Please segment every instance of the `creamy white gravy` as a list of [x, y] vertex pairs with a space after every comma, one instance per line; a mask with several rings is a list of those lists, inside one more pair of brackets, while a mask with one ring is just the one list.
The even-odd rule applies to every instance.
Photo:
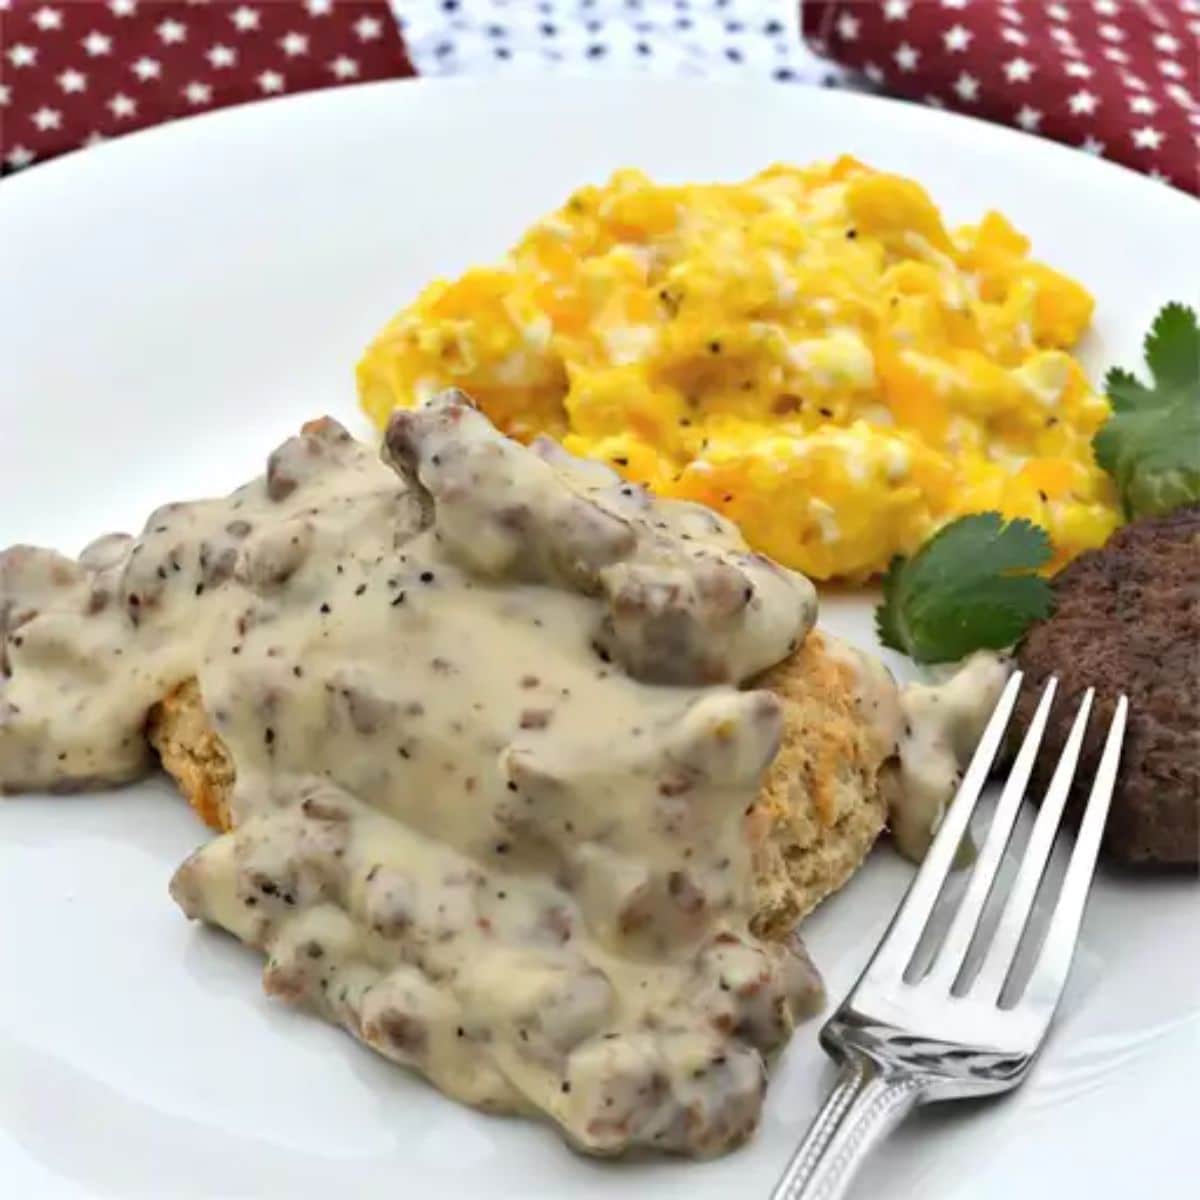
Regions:
[[[779, 741], [781, 713], [773, 695], [738, 686], [790, 654], [813, 626], [817, 599], [808, 581], [748, 551], [736, 529], [708, 509], [652, 496], [546, 442], [529, 450], [503, 439], [462, 397], [450, 395], [392, 420], [382, 461], [327, 418], [273, 452], [265, 475], [223, 499], [163, 506], [138, 537], [99, 538], [77, 560], [23, 545], [0, 554], [0, 789], [73, 788], [132, 779], [152, 766], [143, 731], [148, 709], [184, 680], [196, 677], [208, 716], [236, 766], [232, 830], [209, 842], [178, 869], [171, 891], [187, 914], [220, 926], [265, 952], [267, 990], [308, 1006], [457, 1098], [491, 1110], [546, 1114], [585, 1151], [611, 1154], [639, 1145], [704, 1156], [735, 1146], [756, 1127], [765, 1086], [765, 1059], [820, 1002], [820, 984], [798, 942], [766, 943], [749, 933], [753, 882], [746, 814]], [[919, 801], [903, 827], [928, 827], [951, 791], [967, 713], [981, 706], [972, 679], [938, 699], [902, 699], [882, 665], [846, 647], [839, 651], [859, 667], [863, 709], [884, 753], [900, 750], [900, 778]]]
[[946, 806], [953, 797], [1011, 671], [1011, 659], [989, 651], [976, 652], [938, 682], [908, 684], [900, 694], [901, 729], [898, 744], [898, 800], [891, 807], [891, 829], [897, 848], [915, 863], [921, 861], [944, 814]]
[[455, 1096], [488, 1109], [546, 1113], [584, 1150], [609, 1154], [637, 1144], [707, 1155], [741, 1142], [757, 1124], [765, 1082], [764, 1058], [817, 1003], [820, 986], [800, 946], [764, 943], [750, 934], [752, 868], [743, 815], [778, 744], [781, 714], [773, 695], [736, 686], [786, 656], [809, 632], [817, 607], [810, 583], [750, 552], [729, 523], [702, 507], [660, 501], [547, 445], [535, 454], [500, 437], [475, 410], [453, 396], [392, 422], [383, 463], [331, 421], [316, 422], [272, 454], [266, 475], [224, 499], [163, 507], [138, 538], [102, 538], [76, 561], [20, 546], [0, 556], [0, 614], [5, 650], [0, 736], [0, 783], [11, 790], [129, 780], [149, 766], [142, 730], [148, 708], [182, 680], [197, 676], [207, 712], [237, 767], [232, 830], [204, 846], [178, 870], [171, 889], [184, 910], [266, 951], [266, 989], [308, 1005]]
[[941, 668], [935, 679], [898, 686], [887, 667], [878, 659], [822, 631], [828, 650], [854, 669], [858, 682], [858, 705], [882, 755], [889, 759], [881, 778], [889, 803], [889, 827], [898, 850], [913, 862], [922, 861], [1011, 672], [1011, 659], [991, 651], [978, 651], [953, 667]]

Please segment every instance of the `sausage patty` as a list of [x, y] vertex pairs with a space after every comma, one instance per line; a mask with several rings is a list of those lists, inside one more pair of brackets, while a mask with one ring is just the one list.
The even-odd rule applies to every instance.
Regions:
[[1200, 857], [1200, 508], [1194, 504], [1163, 517], [1136, 521], [1116, 533], [1103, 549], [1084, 554], [1055, 578], [1056, 613], [1026, 634], [1017, 659], [1028, 680], [1017, 711], [1021, 728], [1031, 720], [1041, 686], [1050, 675], [1058, 676], [1060, 686], [1034, 782], [1040, 795], [1047, 785], [1083, 691], [1093, 685], [1098, 693], [1071, 804], [1076, 815], [1084, 802], [1098, 762], [1107, 725], [1119, 694], [1128, 695], [1130, 712], [1122, 763], [1104, 841], [1104, 852], [1111, 861], [1143, 865], [1195, 865]]

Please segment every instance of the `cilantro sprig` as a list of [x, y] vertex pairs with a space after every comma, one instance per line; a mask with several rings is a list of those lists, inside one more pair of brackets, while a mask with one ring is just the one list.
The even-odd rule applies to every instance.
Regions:
[[996, 511], [964, 516], [941, 529], [912, 558], [896, 557], [883, 581], [884, 601], [876, 610], [877, 633], [884, 644], [924, 663], [955, 661], [978, 649], [1002, 649], [1014, 643], [1031, 623], [1050, 614], [1053, 592], [1045, 579], [1033, 573], [1051, 558], [1051, 545], [1045, 530], [1021, 518], [1006, 522]]
[[1149, 387], [1128, 371], [1114, 367], [1105, 378], [1105, 389], [1115, 412], [1093, 438], [1093, 448], [1098, 464], [1114, 478], [1127, 518], [1163, 514], [1183, 504], [1200, 501], [1200, 327], [1193, 309], [1173, 302], [1161, 310], [1144, 342], [1144, 355], [1153, 382]]

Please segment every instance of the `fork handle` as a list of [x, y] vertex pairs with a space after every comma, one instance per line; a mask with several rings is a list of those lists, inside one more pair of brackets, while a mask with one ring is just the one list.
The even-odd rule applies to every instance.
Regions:
[[921, 1099], [925, 1084], [919, 1077], [895, 1075], [861, 1053], [849, 1052], [841, 1065], [837, 1082], [772, 1193], [771, 1200], [839, 1200], [846, 1195], [853, 1178], [869, 1151], [898, 1124]]

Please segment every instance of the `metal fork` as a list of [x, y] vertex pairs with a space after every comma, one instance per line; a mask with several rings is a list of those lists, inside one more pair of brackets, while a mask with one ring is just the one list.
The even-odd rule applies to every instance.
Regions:
[[965, 970], [967, 957], [1015, 825], [1054, 698], [1057, 680], [1049, 680], [997, 804], [991, 826], [947, 931], [925, 975], [912, 981], [909, 969], [1004, 736], [1022, 682], [1018, 672], [1008, 682], [927, 855], [884, 938], [853, 990], [820, 1032], [821, 1045], [841, 1065], [838, 1081], [772, 1193], [772, 1200], [834, 1200], [845, 1195], [864, 1156], [918, 1104], [999, 1093], [1016, 1087], [1025, 1077], [1045, 1037], [1068, 976], [1118, 768], [1128, 708], [1126, 697], [1119, 699], [1062, 885], [1034, 964], [1018, 995], [1011, 995], [1010, 977], [1048, 860], [1078, 762], [1094, 694], [1090, 688], [1084, 696], [981, 965], [972, 979]]

